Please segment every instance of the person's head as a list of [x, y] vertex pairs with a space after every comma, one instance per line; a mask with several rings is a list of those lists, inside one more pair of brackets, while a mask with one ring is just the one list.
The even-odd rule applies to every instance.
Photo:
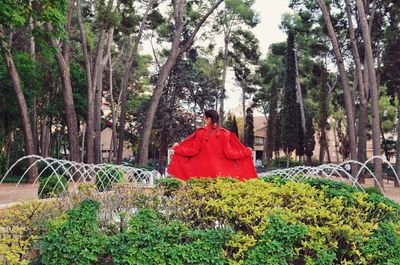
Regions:
[[205, 111], [205, 121], [206, 125], [212, 125], [216, 124], [219, 125], [219, 115], [217, 111], [212, 109], [210, 109]]

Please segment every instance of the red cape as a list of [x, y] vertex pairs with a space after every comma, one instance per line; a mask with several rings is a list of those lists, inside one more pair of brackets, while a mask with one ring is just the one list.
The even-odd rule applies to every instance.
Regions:
[[231, 177], [243, 181], [257, 177], [256, 172], [251, 155], [253, 151], [241, 144], [236, 135], [225, 129], [215, 126], [211, 129], [209, 125], [204, 128], [200, 128], [174, 148], [174, 154], [167, 172], [175, 177], [185, 181], [192, 177], [199, 178]]

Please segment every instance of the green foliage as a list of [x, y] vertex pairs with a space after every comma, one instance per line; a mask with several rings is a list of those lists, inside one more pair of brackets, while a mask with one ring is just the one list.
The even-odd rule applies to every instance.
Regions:
[[246, 254], [246, 258], [244, 264], [250, 265], [255, 264], [294, 264], [296, 253], [295, 249], [300, 247], [301, 241], [305, 236], [307, 232], [307, 229], [305, 225], [291, 225], [286, 223], [278, 216], [272, 216], [269, 217], [269, 224], [258, 241], [255, 247], [249, 250]]
[[297, 145], [299, 122], [298, 118], [299, 108], [298, 104], [296, 101], [296, 87], [295, 54], [295, 46], [294, 33], [290, 30], [288, 34], [287, 47], [286, 66], [285, 83], [283, 96], [282, 101], [282, 126], [281, 137], [282, 147], [284, 152], [289, 154], [295, 149]]
[[[400, 205], [384, 196], [384, 195], [375, 188], [366, 188], [364, 196], [366, 201], [369, 205], [364, 209], [365, 213], [369, 213], [368, 220], [371, 220], [375, 218], [378, 220], [390, 220], [398, 218], [400, 214]], [[311, 186], [324, 191], [326, 198], [331, 199], [341, 197], [346, 199], [346, 204], [348, 207], [359, 206], [359, 202], [360, 190], [355, 187], [347, 185], [346, 183], [329, 180], [327, 179], [314, 178], [304, 181]]]
[[96, 177], [96, 187], [100, 192], [105, 191], [111, 190], [114, 183], [119, 183], [123, 180], [124, 176], [124, 172], [120, 169], [117, 167], [110, 165], [108, 165], [103, 167], [97, 172]]
[[[286, 168], [287, 166], [287, 161], [286, 157], [279, 157], [272, 159], [272, 160], [271, 164], [269, 168], [271, 169], [278, 168]], [[289, 167], [294, 167], [301, 166], [305, 165], [305, 164], [296, 160], [290, 159], [289, 162]], [[320, 161], [316, 160], [312, 160], [311, 165], [307, 165], [310, 166], [318, 166], [322, 163]]]
[[222, 246], [226, 240], [228, 233], [224, 230], [215, 230], [211, 229], [201, 230], [195, 229], [191, 230], [188, 226], [178, 221], [167, 222], [161, 215], [153, 210], [147, 209], [142, 209], [132, 219], [128, 228], [125, 232], [110, 238], [107, 245], [107, 251], [112, 257], [115, 264], [205, 264], [227, 264], [223, 257]]
[[[373, 258], [361, 252], [361, 249], [369, 240], [381, 222], [395, 220], [399, 220], [399, 205], [381, 195], [374, 193], [363, 193], [352, 187], [345, 184], [326, 180], [311, 180], [307, 183], [298, 183], [291, 181], [281, 181], [271, 178], [268, 182], [257, 180], [248, 181], [244, 183], [225, 179], [203, 180], [193, 182], [174, 193], [174, 204], [176, 208], [175, 216], [194, 227], [213, 227], [216, 221], [234, 230], [235, 234], [228, 242], [225, 248], [226, 256], [230, 264], [242, 264], [251, 252], [254, 258], [259, 257], [253, 251], [266, 251], [267, 246], [258, 245], [270, 223], [270, 217], [276, 215], [280, 216], [285, 224], [298, 225], [306, 229], [304, 236], [299, 238], [299, 243], [291, 251], [282, 250], [280, 246], [291, 246], [285, 243], [276, 243], [276, 249], [271, 245], [270, 253], [276, 253], [276, 259], [282, 256], [280, 250], [291, 254], [286, 257], [294, 262], [287, 260], [288, 264], [332, 264], [353, 262], [364, 264], [371, 262]], [[268, 234], [267, 239], [279, 241], [290, 240], [294, 238]], [[292, 232], [299, 231], [292, 227]]]
[[45, 264], [66, 265], [79, 264], [95, 264], [99, 256], [103, 254], [104, 250], [104, 237], [100, 232], [97, 220], [97, 214], [100, 204], [93, 200], [84, 200], [78, 207], [68, 211], [66, 219], [60, 222], [56, 220], [52, 222], [51, 229], [45, 235], [40, 243], [41, 253], [41, 261]]
[[155, 183], [157, 187], [162, 188], [164, 191], [164, 195], [169, 197], [170, 196], [177, 190], [183, 186], [183, 182], [180, 180], [176, 178], [166, 178], [162, 179], [157, 179]]
[[56, 201], [52, 200], [33, 200], [16, 204], [4, 209], [0, 209], [0, 264], [18, 265], [23, 264], [28, 264], [31, 257], [35, 258], [34, 252], [32, 252], [35, 248], [38, 237], [42, 234], [44, 223], [60, 215], [61, 211], [56, 207], [57, 205]]
[[224, 123], [224, 127], [230, 131], [234, 133], [238, 136], [238, 128], [237, 124], [236, 117], [229, 112], [228, 111], [227, 119]]
[[53, 174], [48, 177], [42, 178], [39, 181], [38, 196], [41, 198], [47, 198], [51, 197], [55, 195], [56, 196], [68, 191], [68, 183], [67, 179], [63, 176], [61, 175]]
[[251, 108], [247, 108], [246, 113], [246, 118], [244, 128], [244, 140], [245, 145], [249, 147], [254, 148], [254, 125], [253, 112]]
[[[400, 257], [399, 253], [400, 247], [400, 233], [393, 228], [394, 224], [386, 223], [382, 223], [372, 236], [365, 246], [362, 247], [362, 252], [371, 260], [373, 264], [400, 264]], [[399, 224], [397, 224], [397, 228], [399, 228]]]

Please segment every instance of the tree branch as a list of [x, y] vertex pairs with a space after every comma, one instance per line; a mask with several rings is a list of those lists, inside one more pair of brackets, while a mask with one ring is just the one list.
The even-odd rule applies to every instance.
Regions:
[[186, 43], [184, 44], [183, 45], [180, 50], [180, 54], [181, 54], [188, 50], [189, 48], [192, 44], [196, 35], [200, 29], [201, 27], [207, 19], [213, 12], [224, 0], [218, 0], [208, 11], [201, 19], [197, 24], [194, 30]]

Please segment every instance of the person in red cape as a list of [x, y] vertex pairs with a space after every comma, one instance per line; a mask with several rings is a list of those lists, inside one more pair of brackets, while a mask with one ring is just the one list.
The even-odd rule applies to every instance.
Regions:
[[256, 171], [252, 159], [252, 150], [241, 144], [235, 133], [233, 133], [219, 126], [219, 116], [216, 110], [207, 110], [205, 113], [205, 127], [197, 129], [195, 133], [192, 134], [180, 143], [173, 146], [174, 154], [171, 163], [167, 170], [169, 174], [184, 181], [190, 178], [201, 178], [230, 177], [243, 181], [257, 177]]

